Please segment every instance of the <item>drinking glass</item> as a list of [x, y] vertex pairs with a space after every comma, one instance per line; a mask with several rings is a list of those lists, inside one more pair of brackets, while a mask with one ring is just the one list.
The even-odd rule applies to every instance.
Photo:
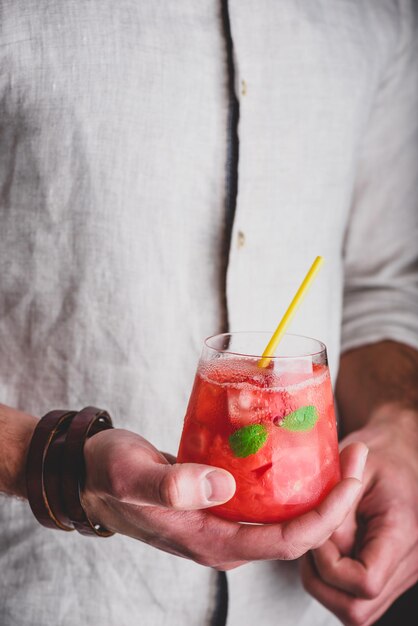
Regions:
[[279, 345], [279, 356], [273, 356], [266, 367], [260, 367], [260, 355], [272, 334], [259, 332], [239, 332], [212, 336], [205, 340], [185, 418], [178, 455], [178, 462], [202, 463], [226, 469], [235, 477], [236, 493], [227, 503], [209, 509], [217, 516], [240, 522], [261, 523], [281, 522], [300, 515], [318, 505], [340, 479], [339, 455], [333, 397], [325, 345], [317, 340], [302, 336], [286, 334]]

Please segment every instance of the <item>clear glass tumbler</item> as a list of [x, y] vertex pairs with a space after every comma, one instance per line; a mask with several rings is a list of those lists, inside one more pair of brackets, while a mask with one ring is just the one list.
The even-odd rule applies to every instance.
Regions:
[[340, 479], [340, 469], [335, 412], [325, 345], [317, 340], [297, 335], [285, 335], [279, 346], [279, 356], [274, 356], [266, 368], [259, 367], [260, 355], [272, 334], [257, 332], [219, 334], [205, 340], [185, 419], [178, 455], [178, 462], [202, 463], [223, 468], [232, 473], [236, 481], [236, 493], [227, 503], [209, 509], [217, 515], [234, 521], [258, 523], [273, 523], [291, 519], [315, 507]]

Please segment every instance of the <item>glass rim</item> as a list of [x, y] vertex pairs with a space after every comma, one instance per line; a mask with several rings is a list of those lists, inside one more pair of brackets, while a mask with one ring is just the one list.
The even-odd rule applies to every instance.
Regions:
[[[217, 338], [234, 336], [239, 335], [265, 335], [269, 338], [273, 335], [273, 331], [233, 331], [231, 332], [219, 333], [209, 336], [204, 339], [204, 347], [218, 354], [228, 354], [239, 357], [261, 359], [263, 355], [261, 354], [253, 354], [241, 352], [237, 352], [236, 350], [221, 350], [209, 345], [210, 340]], [[300, 339], [305, 339], [317, 343], [319, 348], [317, 351], [304, 352], [296, 355], [277, 355], [264, 357], [275, 361], [306, 358], [311, 358], [326, 353], [326, 345], [321, 341], [315, 338], [303, 335], [292, 333], [285, 333], [283, 339], [286, 337], [294, 337]]]

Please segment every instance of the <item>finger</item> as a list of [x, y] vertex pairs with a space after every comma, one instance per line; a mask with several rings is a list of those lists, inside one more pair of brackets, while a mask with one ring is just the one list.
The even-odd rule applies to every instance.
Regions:
[[174, 465], [177, 461], [177, 457], [169, 453], [161, 451], [161, 453], [166, 460], [172, 465]]
[[312, 552], [317, 570], [322, 580], [329, 585], [361, 598], [370, 599], [378, 596], [389, 578], [393, 574], [399, 562], [397, 557], [393, 569], [388, 569], [394, 558], [390, 551], [394, 548], [390, 543], [384, 549], [378, 560], [383, 569], [368, 565], [359, 560], [342, 555], [332, 540]]
[[305, 589], [310, 594], [324, 606], [338, 617], [344, 625], [365, 624], [367, 617], [374, 611], [365, 606], [366, 601], [358, 599], [346, 593], [328, 585], [319, 578], [314, 567], [312, 555], [309, 553], [302, 558], [300, 569], [302, 582]]
[[411, 544], [401, 537], [398, 528], [389, 528], [384, 518], [375, 518], [369, 522], [363, 545], [355, 559], [342, 555], [337, 545], [332, 539], [314, 551], [313, 555], [318, 572], [322, 579], [330, 585], [362, 598], [374, 598], [379, 595], [400, 564]]
[[377, 585], [371, 578], [371, 583], [367, 583], [368, 578], [363, 563], [342, 555], [333, 541], [329, 540], [317, 549], [313, 551], [312, 555], [316, 568], [321, 579], [330, 586], [341, 590], [360, 598], [372, 598], [376, 596]]
[[300, 556], [308, 550], [319, 546], [324, 543], [343, 522], [353, 506], [361, 489], [361, 484], [357, 479], [351, 478], [346, 478], [341, 481], [330, 493], [324, 501], [311, 511], [300, 517], [285, 523], [283, 531], [283, 536], [288, 543], [295, 546], [299, 543], [298, 556]]
[[343, 479], [314, 510], [286, 523], [254, 528], [255, 527], [242, 526], [237, 530], [234, 546], [240, 558], [247, 560], [290, 559], [296, 559], [310, 549], [323, 544], [343, 521], [352, 507], [361, 489], [361, 483], [356, 477], [362, 475], [367, 455], [367, 447], [360, 443], [354, 443], [347, 447], [341, 454], [341, 470]]
[[344, 446], [340, 453], [340, 459], [342, 475], [345, 477], [357, 478], [358, 480], [362, 480], [369, 450], [365, 444], [361, 442], [354, 442]]
[[416, 582], [416, 554], [412, 553], [402, 564], [382, 594], [373, 600], [362, 599], [329, 586], [320, 578], [313, 561], [311, 552], [302, 558], [300, 562], [300, 569], [303, 585], [308, 592], [338, 617], [345, 625], [362, 626], [368, 626], [374, 623], [393, 603], [397, 598]]
[[[340, 551], [341, 555], [345, 555], [349, 556], [353, 552], [358, 524], [356, 517], [356, 513], [357, 505], [361, 498], [365, 486], [363, 481], [363, 488], [360, 492], [354, 505], [343, 522], [335, 531], [331, 537], [334, 542]], [[368, 450], [364, 452], [365, 457], [359, 456], [355, 457], [355, 461], [353, 464], [352, 455], [346, 456], [346, 452], [342, 453], [342, 459], [345, 473], [352, 476], [359, 477], [365, 470], [368, 452]], [[364, 466], [362, 469], [363, 459], [364, 458]], [[348, 446], [346, 444], [344, 448]]]
[[225, 470], [209, 466], [191, 463], [185, 463], [172, 466], [164, 467], [162, 475], [157, 477], [159, 503], [175, 510], [189, 510], [205, 508], [226, 502], [234, 495], [236, 486], [234, 477]]
[[189, 463], [171, 465], [153, 462], [148, 458], [137, 458], [136, 465], [130, 464], [130, 473], [128, 477], [124, 471], [121, 475], [117, 474], [111, 485], [112, 496], [126, 503], [167, 507], [176, 510], [189, 510], [205, 508], [226, 502], [232, 497], [235, 491], [235, 481], [232, 475], [225, 470], [211, 466]]
[[[358, 502], [361, 500], [362, 492], [360, 492], [356, 502], [347, 517], [339, 528], [333, 533], [332, 538], [334, 542], [338, 547], [342, 555], [351, 555], [355, 546], [356, 531], [358, 524], [356, 517], [356, 511]], [[361, 463], [362, 459], [356, 456], [354, 460], [350, 451], [350, 456], [346, 457], [345, 449], [350, 444], [345, 440], [341, 445], [341, 456], [345, 465], [345, 471], [350, 475], [358, 478], [362, 471]], [[367, 452], [365, 450], [365, 457], [367, 462], [368, 449]], [[358, 463], [360, 460], [360, 466]]]
[[[359, 502], [357, 501], [340, 527], [332, 534], [331, 539], [338, 548], [341, 555], [346, 556], [352, 556], [355, 547], [358, 529], [358, 522], [356, 514], [356, 510]], [[357, 499], [361, 498], [362, 489]]]
[[235, 481], [232, 475], [223, 469], [201, 464], [188, 463], [171, 465], [165, 456], [141, 436], [119, 429], [103, 432], [90, 439], [93, 443], [87, 451], [88, 478], [90, 482], [90, 492], [103, 494], [121, 502], [141, 506], [147, 505], [165, 507], [177, 510], [190, 510], [204, 508], [223, 503], [229, 500], [235, 492]]
[[252, 527], [240, 526], [236, 534], [235, 549], [241, 558], [248, 560], [289, 559], [296, 559], [314, 546], [318, 546], [325, 541], [343, 521], [353, 504], [361, 488], [361, 483], [355, 478], [345, 478], [334, 488], [323, 502], [313, 510], [287, 523], [260, 527]]
[[392, 576], [397, 568], [412, 549], [414, 543], [413, 534], [407, 531], [413, 526], [407, 522], [411, 512], [410, 510], [392, 510], [396, 507], [388, 508], [384, 513], [368, 519], [364, 535], [359, 549], [355, 557], [360, 566], [356, 572], [360, 589], [366, 597], [370, 594], [372, 597], [380, 592]]
[[341, 471], [343, 479], [316, 508], [302, 516], [284, 524], [283, 535], [291, 544], [295, 544], [300, 536], [305, 538], [305, 545], [301, 545], [304, 554], [306, 550], [320, 545], [326, 541], [331, 535], [343, 522], [351, 510], [360, 493], [361, 483], [368, 452], [367, 447], [361, 443], [353, 443], [345, 448], [341, 453]]
[[354, 598], [334, 587], [331, 587], [321, 580], [316, 571], [312, 554], [308, 553], [300, 560], [300, 572], [303, 585], [306, 591], [333, 613], [344, 623], [347, 623], [347, 619], [350, 613], [350, 607], [353, 604]]
[[379, 618], [383, 616], [386, 612], [394, 603], [398, 598], [415, 584], [416, 584], [416, 576], [410, 576], [407, 578], [399, 577], [400, 582], [393, 587], [390, 594], [383, 598], [379, 598], [375, 601], [372, 601], [369, 607], [368, 606], [369, 612], [367, 622], [363, 626], [373, 626]]

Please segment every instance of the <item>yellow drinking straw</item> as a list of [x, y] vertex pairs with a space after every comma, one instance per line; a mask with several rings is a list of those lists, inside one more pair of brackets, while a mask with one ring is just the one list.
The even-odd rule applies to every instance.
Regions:
[[258, 364], [259, 367], [264, 368], [268, 366], [277, 348], [277, 347], [308, 289], [323, 263], [324, 259], [320, 256], [318, 256], [313, 263], [280, 322], [266, 347]]

